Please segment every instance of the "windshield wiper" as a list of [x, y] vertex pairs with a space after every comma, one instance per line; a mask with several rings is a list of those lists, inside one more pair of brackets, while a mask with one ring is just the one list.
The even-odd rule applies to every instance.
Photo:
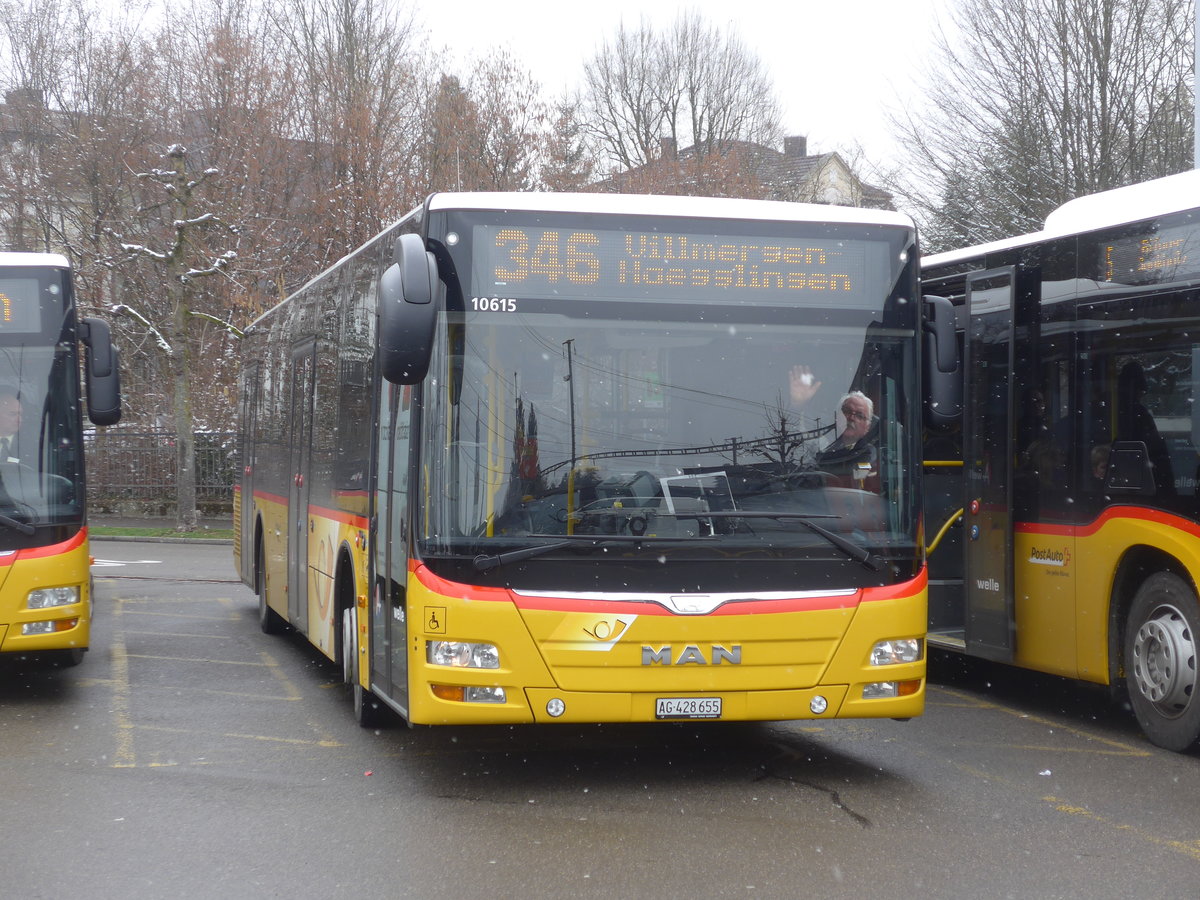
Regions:
[[657, 537], [614, 535], [616, 536], [571, 536], [530, 534], [529, 538], [557, 538], [554, 543], [537, 545], [493, 555], [479, 554], [473, 560], [473, 564], [478, 571], [487, 571], [509, 563], [537, 557], [568, 547], [584, 547], [590, 545], [590, 549], [599, 549], [612, 544], [636, 545], [652, 543], [691, 543], [709, 541], [713, 539], [704, 537]]
[[715, 511], [687, 513], [661, 514], [678, 518], [699, 519], [711, 518], [734, 519], [794, 519], [814, 533], [820, 536], [853, 560], [877, 571], [883, 567], [883, 561], [869, 550], [816, 523], [812, 519], [842, 519], [839, 515], [825, 514], [793, 513], [745, 510], [747, 511]]
[[26, 535], [32, 535], [36, 533], [36, 528], [30, 524], [0, 513], [0, 526], [2, 526], [14, 529]]

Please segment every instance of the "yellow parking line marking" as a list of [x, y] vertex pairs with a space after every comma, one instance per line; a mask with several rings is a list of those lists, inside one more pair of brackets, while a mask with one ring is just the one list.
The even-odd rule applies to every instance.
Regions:
[[210, 658], [198, 658], [144, 654], [127, 654], [130, 658], [177, 662], [184, 662], [238, 666], [262, 667], [265, 663], [252, 661], [222, 660]]
[[260, 656], [262, 660], [261, 665], [265, 665], [273, 677], [277, 679], [283, 687], [288, 697], [292, 699], [302, 699], [302, 694], [285, 674], [277, 661], [267, 651], [260, 651]]
[[123, 639], [120, 635], [114, 638], [111, 653], [114, 672], [113, 676], [114, 692], [113, 711], [116, 730], [116, 747], [114, 753], [114, 767], [132, 767], [136, 765], [133, 738], [133, 726], [129, 711], [130, 687], [128, 660]]
[[[957, 706], [968, 708], [998, 711], [1034, 724], [1043, 725], [1084, 739], [1102, 744], [1114, 749], [1104, 750], [1089, 748], [1051, 748], [1010, 744], [1004, 745], [1019, 749], [1052, 750], [1066, 752], [1095, 753], [1099, 755], [1122, 755], [1134, 757], [1146, 757], [1151, 755], [1150, 751], [1119, 741], [1108, 739], [1058, 720], [1052, 720], [989, 701], [983, 700], [955, 690], [941, 686], [931, 686], [930, 690], [947, 694], [961, 701]], [[988, 746], [999, 746], [994, 742], [988, 742]]]
[[225, 733], [223, 737], [256, 741], [275, 742], [303, 746], [315, 746], [325, 748], [339, 748], [345, 745], [333, 740], [324, 738], [317, 740], [313, 740], [249, 734]]
[[116, 614], [126, 616], [149, 616], [186, 619], [190, 620], [228, 622], [234, 616], [228, 615], [223, 616], [170, 613], [157, 610], [126, 610], [123, 606], [116, 609]]
[[[1128, 833], [1146, 843], [1183, 854], [1196, 860], [1200, 860], [1200, 841], [1182, 841], [1157, 835], [1137, 826], [1125, 824], [1096, 813], [1086, 807], [1071, 803], [1053, 796], [1042, 796], [1040, 800], [1053, 806], [1056, 811], [1064, 814], [1089, 820], [1097, 824]], [[1024, 786], [1008, 779], [958, 762], [955, 766], [967, 774], [987, 782], [1002, 785], [1015, 791], [1021, 791]]]
[[147, 631], [132, 629], [124, 629], [125, 635], [135, 635], [159, 637], [200, 638], [207, 640], [232, 640], [232, 635], [200, 633], [184, 633], [153, 631]]
[[136, 596], [118, 598], [120, 602], [128, 604], [152, 604], [156, 606], [164, 606], [190, 604], [203, 604], [212, 602], [215, 598], [202, 598], [159, 596]]
[[[328, 739], [313, 740], [309, 739], [230, 732], [216, 733], [217, 737], [264, 742], [280, 743], [301, 746], [314, 746], [326, 748], [339, 748], [345, 746], [336, 740]], [[189, 735], [202, 735], [213, 736], [214, 733], [190, 729], [143, 725], [136, 726], [138, 730], [162, 733]]]
[[198, 688], [184, 684], [161, 684], [145, 689], [143, 693], [150, 694], [157, 692], [169, 691], [172, 695], [189, 694], [199, 694], [231, 697], [248, 700], [295, 702], [301, 698], [252, 692], [229, 691], [207, 688]]
[[318, 736], [317, 746], [342, 746], [333, 737], [331, 732], [325, 730], [318, 721], [310, 719], [306, 723]]
[[[290, 699], [298, 700], [302, 697], [301, 693], [283, 671], [276, 659], [266, 651], [261, 651], [260, 655], [264, 664], [268, 666], [271, 673], [282, 684]], [[317, 721], [309, 719], [307, 725], [318, 734], [318, 746], [340, 746], [324, 728]]]
[[1060, 799], [1052, 796], [1046, 796], [1041, 799], [1054, 806], [1057, 811], [1125, 831], [1150, 844], [1184, 854], [1200, 862], [1200, 841], [1181, 841], [1160, 837], [1135, 826], [1119, 823], [1093, 812], [1085, 807], [1071, 805]]
[[[999, 710], [1039, 724], [1050, 726], [1089, 740], [1102, 742], [1119, 749], [1112, 751], [1082, 749], [1075, 751], [1061, 747], [1025, 747], [1018, 745], [1003, 745], [1016, 749], [1030, 749], [1039, 752], [1083, 752], [1140, 758], [1152, 755], [1150, 751], [1141, 750], [1117, 741], [1111, 741], [1053, 721], [972, 697], [944, 687], [935, 688], [964, 701], [961, 705], [973, 708]], [[1125, 832], [1148, 844], [1183, 854], [1200, 862], [1200, 841], [1182, 841], [1157, 835], [1136, 826], [1125, 824], [1096, 813], [1087, 808], [1053, 796], [1042, 796], [1041, 801], [1052, 805], [1057, 812], [1086, 819], [1107, 827]], [[961, 762], [954, 764], [961, 771], [982, 781], [1003, 785], [1016, 791], [1021, 791], [1027, 786]], [[995, 742], [975, 742], [981, 745], [996, 747], [1001, 745]]]

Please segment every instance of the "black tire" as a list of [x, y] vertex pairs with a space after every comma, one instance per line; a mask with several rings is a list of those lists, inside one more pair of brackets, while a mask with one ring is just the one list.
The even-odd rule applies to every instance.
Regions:
[[260, 541], [256, 549], [255, 568], [255, 586], [258, 602], [258, 616], [260, 628], [263, 633], [270, 635], [277, 635], [283, 633], [287, 627], [287, 623], [281, 616], [268, 606], [266, 597], [264, 555]]
[[388, 726], [394, 719], [391, 710], [387, 707], [368, 689], [360, 684], [359, 667], [361, 656], [358, 644], [357, 611], [354, 606], [343, 609], [342, 641], [343, 677], [349, 683], [352, 696], [354, 720], [363, 728], [378, 728]]
[[49, 651], [49, 659], [54, 666], [61, 668], [67, 668], [74, 667], [82, 663], [86, 653], [87, 648], [71, 648], [62, 650]]
[[1200, 605], [1194, 591], [1178, 576], [1164, 571], [1150, 576], [1140, 587], [1131, 606], [1124, 633], [1124, 665], [1131, 704], [1140, 726], [1152, 743], [1171, 751], [1185, 751], [1200, 741], [1200, 696], [1197, 655], [1200, 638]]

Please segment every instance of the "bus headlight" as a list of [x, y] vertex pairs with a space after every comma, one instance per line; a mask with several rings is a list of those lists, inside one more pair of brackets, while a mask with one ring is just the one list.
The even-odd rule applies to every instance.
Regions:
[[864, 685], [863, 692], [863, 700], [894, 698], [913, 695], [920, 689], [921, 683], [920, 679], [911, 681], [889, 682], [877, 682]]
[[429, 641], [427, 645], [427, 661], [433, 665], [460, 668], [498, 669], [500, 665], [498, 649], [493, 645], [485, 643], [475, 643], [455, 641]]
[[870, 656], [870, 665], [875, 666], [884, 666], [916, 662], [922, 658], [923, 646], [921, 639], [891, 639], [877, 642], [873, 647]]
[[34, 635], [45, 635], [68, 631], [76, 627], [79, 622], [79, 618], [64, 619], [24, 623], [21, 628], [21, 634], [25, 636]]
[[27, 609], [44, 609], [69, 605], [79, 603], [79, 590], [78, 586], [37, 589], [30, 592], [27, 597]]
[[433, 695], [443, 700], [470, 703], [490, 703], [501, 704], [506, 703], [506, 693], [504, 688], [498, 687], [430, 684]]

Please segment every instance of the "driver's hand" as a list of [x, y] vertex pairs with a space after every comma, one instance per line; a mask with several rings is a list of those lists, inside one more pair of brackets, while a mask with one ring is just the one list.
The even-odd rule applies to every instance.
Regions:
[[792, 367], [789, 373], [789, 383], [791, 403], [793, 407], [801, 407], [808, 403], [821, 387], [822, 382], [817, 380], [808, 366], [797, 365]]

